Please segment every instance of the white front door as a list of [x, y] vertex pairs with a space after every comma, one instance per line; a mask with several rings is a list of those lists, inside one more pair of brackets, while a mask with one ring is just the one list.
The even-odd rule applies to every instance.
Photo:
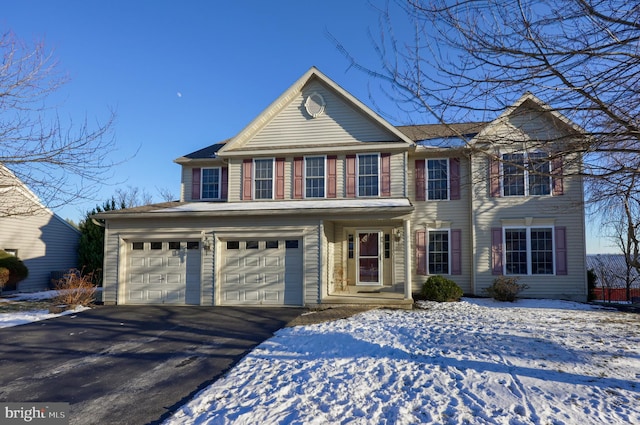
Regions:
[[382, 285], [382, 257], [381, 253], [383, 252], [381, 245], [382, 237], [382, 232], [376, 231], [359, 231], [357, 234], [357, 241], [356, 245], [357, 255], [357, 265], [358, 269], [357, 276], [357, 285]]

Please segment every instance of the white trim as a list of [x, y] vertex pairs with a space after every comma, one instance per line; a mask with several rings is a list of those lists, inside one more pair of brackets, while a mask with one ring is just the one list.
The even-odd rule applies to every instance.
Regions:
[[[551, 175], [553, 172], [553, 164], [551, 159], [546, 161], [549, 165], [549, 193], [542, 195], [530, 195], [529, 190], [529, 155], [536, 153], [544, 153], [549, 157], [549, 153], [541, 150], [536, 150], [531, 152], [526, 151], [522, 152], [500, 152], [499, 170], [500, 178], [499, 180], [500, 184], [500, 191], [501, 197], [507, 198], [538, 197], [546, 197], [553, 196], [553, 178]], [[523, 156], [524, 176], [523, 175], [524, 183], [524, 195], [505, 195], [504, 186], [504, 164], [503, 155], [513, 155], [518, 154]]]
[[[200, 171], [200, 200], [221, 200], [222, 182], [222, 167], [202, 167]], [[215, 170], [216, 168], [218, 171], [218, 196], [210, 198], [208, 197], [205, 198], [203, 195], [204, 181], [204, 170]]]
[[[447, 227], [448, 228], [440, 228], [442, 227], [435, 228], [431, 228], [427, 227], [426, 230], [425, 244], [426, 246], [426, 272], [428, 276], [437, 275], [451, 275], [451, 262], [452, 258], [451, 247], [451, 229]], [[447, 232], [447, 246], [448, 268], [447, 273], [439, 273], [431, 274], [429, 270], [429, 256], [430, 252], [429, 247], [429, 237], [431, 232]]]
[[[502, 253], [503, 275], [508, 276], [556, 276], [556, 244], [555, 225], [508, 225], [502, 227], [502, 236], [503, 246]], [[552, 247], [552, 274], [542, 273], [532, 274], [532, 260], [531, 237], [531, 229], [551, 229]], [[506, 230], [510, 229], [526, 230], [526, 244], [527, 266], [527, 273], [525, 274], [507, 273], [507, 259], [506, 236]]]
[[[327, 198], [327, 155], [309, 155], [303, 157], [303, 199], [323, 199]], [[324, 196], [320, 197], [307, 197], [307, 158], [323, 158], [323, 190]]]
[[[356, 155], [355, 174], [356, 197], [361, 198], [367, 198], [380, 197], [381, 191], [381, 154], [378, 152], [374, 153], [360, 153]], [[361, 156], [374, 156], [374, 154], [377, 158], [377, 195], [360, 195], [360, 191], [359, 178], [360, 177], [359, 170], [359, 164]]]
[[[252, 200], [266, 200], [271, 199], [271, 200], [275, 199], [275, 179], [276, 181], [275, 156], [270, 158], [253, 158], [252, 169]], [[266, 161], [270, 159], [272, 163], [271, 168], [271, 198], [256, 198], [256, 161]]]
[[[425, 201], [449, 201], [451, 197], [451, 186], [450, 163], [450, 158], [425, 158]], [[429, 199], [429, 161], [446, 161], [446, 173], [447, 181], [446, 183], [447, 187], [447, 195], [446, 199]]]

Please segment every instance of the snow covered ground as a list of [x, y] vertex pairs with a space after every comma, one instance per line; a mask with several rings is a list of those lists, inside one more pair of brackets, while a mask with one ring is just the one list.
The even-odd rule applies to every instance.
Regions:
[[581, 304], [558, 301], [520, 300], [515, 304], [479, 299], [466, 299], [458, 303], [423, 303], [424, 309], [411, 311], [373, 310], [344, 320], [283, 329], [255, 349], [221, 379], [202, 391], [164, 423], [169, 424], [476, 424], [639, 424], [640, 417], [640, 315], [603, 310]]
[[[58, 314], [53, 314], [46, 310], [38, 310], [4, 313], [0, 313], [0, 328], [15, 326], [32, 322], [44, 320], [55, 317], [77, 313], [87, 309], [87, 307], [77, 307], [72, 310], [68, 310]], [[39, 301], [49, 299], [54, 297], [57, 295], [57, 291], [43, 291], [41, 292], [19, 294], [10, 298], [0, 298], [0, 303], [15, 301]]]

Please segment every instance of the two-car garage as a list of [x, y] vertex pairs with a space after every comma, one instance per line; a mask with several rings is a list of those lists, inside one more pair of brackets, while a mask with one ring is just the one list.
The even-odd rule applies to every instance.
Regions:
[[[120, 300], [127, 304], [250, 305], [303, 305], [303, 269], [302, 240], [293, 238], [280, 239], [272, 238], [248, 238], [238, 239], [230, 238], [219, 240], [216, 250], [212, 252], [203, 248], [201, 240], [192, 240], [175, 238], [164, 240], [126, 240], [126, 277], [120, 288], [123, 296]], [[203, 270], [204, 256], [216, 253], [221, 257], [215, 263], [219, 268], [213, 279], [202, 279], [208, 274]], [[212, 291], [206, 291], [206, 285], [219, 286]], [[206, 293], [213, 294], [213, 299], [206, 300]]]

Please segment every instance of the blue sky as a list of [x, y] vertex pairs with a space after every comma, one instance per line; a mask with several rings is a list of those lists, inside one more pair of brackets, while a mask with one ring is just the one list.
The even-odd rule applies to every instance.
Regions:
[[[308, 69], [314, 65], [352, 94], [370, 106], [369, 95], [378, 85], [360, 71], [352, 68], [326, 34], [331, 33], [364, 63], [375, 64], [376, 56], [367, 32], [378, 33], [378, 12], [365, 0], [196, 1], [135, 0], [85, 1], [24, 0], [4, 3], [0, 20], [0, 29], [14, 31], [18, 37], [27, 41], [44, 40], [47, 48], [53, 50], [60, 67], [71, 79], [55, 96], [60, 115], [75, 120], [104, 121], [112, 108], [117, 115], [114, 131], [117, 147], [112, 160], [128, 159], [115, 169], [116, 178], [95, 195], [96, 200], [67, 206], [55, 211], [63, 217], [79, 221], [84, 213], [110, 197], [118, 187], [134, 186], [146, 190], [160, 200], [157, 188], [166, 188], [179, 197], [180, 167], [172, 162], [176, 158], [236, 134]], [[397, 115], [398, 109], [381, 95], [375, 95], [376, 101], [386, 114]], [[608, 243], [591, 238], [589, 251], [604, 252]], [[429, 118], [412, 116], [413, 122], [430, 122]], [[403, 124], [401, 117], [391, 123]], [[397, 27], [400, 38], [404, 28]], [[383, 6], [385, 1], [373, 1]]]

